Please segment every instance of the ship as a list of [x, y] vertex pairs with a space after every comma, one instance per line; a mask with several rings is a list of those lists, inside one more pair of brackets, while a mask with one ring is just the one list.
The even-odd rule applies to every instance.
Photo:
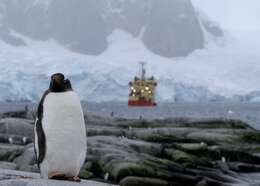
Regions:
[[157, 84], [157, 83], [154, 77], [153, 76], [148, 78], [146, 78], [145, 62], [140, 62], [141, 70], [140, 76], [135, 76], [133, 80], [129, 82], [129, 86], [130, 92], [128, 100], [128, 106], [155, 106], [157, 105], [155, 101], [155, 92]]

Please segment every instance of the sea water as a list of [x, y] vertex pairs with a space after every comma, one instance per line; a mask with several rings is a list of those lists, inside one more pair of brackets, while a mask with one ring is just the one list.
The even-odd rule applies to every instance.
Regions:
[[[82, 102], [82, 106], [85, 113], [90, 113], [100, 115], [106, 117], [110, 117], [113, 111], [113, 117], [128, 118], [135, 118], [137, 119], [141, 117], [145, 119], [149, 119], [178, 118], [193, 118], [200, 119], [215, 118], [234, 119], [238, 119], [246, 122], [256, 129], [260, 130], [260, 103], [242, 102], [216, 102], [194, 103], [160, 103], [155, 107], [128, 107], [127, 102], [108, 102], [104, 103]], [[36, 111], [37, 103], [0, 103], [0, 112], [12, 111], [24, 109], [25, 105], [28, 105], [30, 110]]]
[[151, 119], [158, 118], [156, 119], [171, 118], [194, 118], [198, 119], [203, 118], [203, 119], [212, 118], [237, 119], [241, 120], [246, 122], [256, 129], [260, 129], [260, 103], [240, 102], [217, 102], [195, 103], [160, 103], [155, 107], [128, 107], [126, 103], [114, 103], [84, 103], [82, 104], [85, 111], [91, 112], [99, 115], [106, 116], [110, 116], [112, 111], [114, 116], [114, 117], [131, 118], [137, 118], [141, 117], [147, 119]]

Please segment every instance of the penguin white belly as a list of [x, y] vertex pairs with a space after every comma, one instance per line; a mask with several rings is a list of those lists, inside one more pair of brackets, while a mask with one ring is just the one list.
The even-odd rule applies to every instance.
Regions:
[[43, 113], [42, 124], [43, 130], [45, 134], [46, 140], [46, 151], [44, 159], [42, 163], [40, 164], [41, 174], [43, 178], [48, 178], [52, 172], [56, 172], [57, 171], [67, 175], [68, 176], [77, 176], [85, 160], [87, 147], [86, 140], [86, 132], [83, 113], [79, 99], [77, 95], [72, 91], [61, 93], [50, 93], [47, 95], [43, 104]]

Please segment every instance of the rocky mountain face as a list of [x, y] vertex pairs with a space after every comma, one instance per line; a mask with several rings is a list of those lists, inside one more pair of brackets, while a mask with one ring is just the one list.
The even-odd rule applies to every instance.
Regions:
[[11, 30], [22, 34], [35, 40], [42, 40], [55, 39], [61, 44], [73, 51], [85, 54], [94, 55], [98, 55], [105, 51], [109, 44], [107, 40], [108, 36], [116, 29], [121, 29], [130, 33], [134, 36], [140, 38], [148, 49], [156, 54], [167, 57], [171, 57], [186, 56], [193, 51], [204, 47], [205, 40], [204, 31], [207, 31], [215, 36], [220, 36], [224, 33], [219, 28], [207, 20], [200, 20], [190, 0], [162, 0], [164, 1], [153, 0], [72, 0], [0, 0], [0, 19], [1, 25], [0, 38], [7, 43], [14, 45], [25, 45], [24, 41], [10, 34]]

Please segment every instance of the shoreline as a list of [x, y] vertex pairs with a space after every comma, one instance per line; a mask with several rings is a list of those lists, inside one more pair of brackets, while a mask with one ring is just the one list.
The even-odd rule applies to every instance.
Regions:
[[[90, 114], [97, 115], [103, 117], [111, 117], [111, 113], [113, 112], [113, 117], [118, 118], [135, 119], [139, 119], [141, 115], [142, 119], [154, 119], [177, 118], [206, 119], [216, 118], [229, 119], [236, 119], [241, 120], [249, 124], [256, 129], [260, 130], [260, 103], [242, 102], [218, 102], [196, 103], [159, 103], [157, 107], [128, 107], [127, 103], [119, 102], [106, 102], [102, 103], [86, 102], [82, 102], [83, 110], [85, 114]], [[37, 107], [37, 103], [23, 102], [2, 103], [0, 105], [0, 113], [11, 111], [23, 110], [27, 104], [30, 110], [34, 112]]]

